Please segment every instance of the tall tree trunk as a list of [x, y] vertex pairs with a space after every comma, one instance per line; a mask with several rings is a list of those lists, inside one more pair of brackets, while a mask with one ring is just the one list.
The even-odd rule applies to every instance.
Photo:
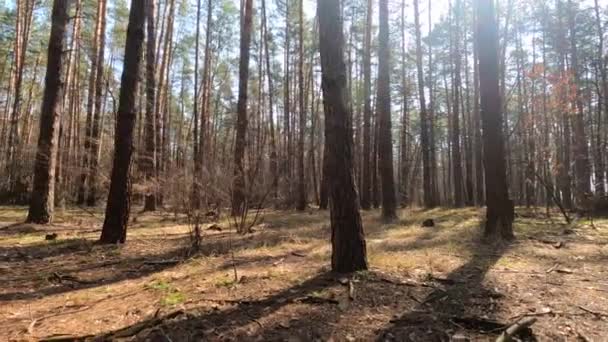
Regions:
[[477, 15], [475, 13], [475, 17], [473, 31], [474, 37], [473, 41], [474, 47], [473, 46], [474, 57], [473, 55], [474, 73], [473, 77], [474, 87], [473, 111], [474, 121], [475, 159], [475, 184], [476, 192], [475, 201], [476, 205], [481, 206], [485, 203], [484, 198], [484, 183], [483, 152], [481, 127], [480, 104], [479, 74], [478, 55], [477, 21], [478, 21]]
[[196, 210], [200, 209], [201, 203], [200, 195], [202, 185], [199, 178], [201, 174], [201, 164], [199, 161], [200, 156], [199, 147], [199, 85], [199, 65], [200, 43], [200, 28], [201, 6], [201, 0], [197, 0], [196, 30], [195, 39], [195, 55], [194, 78], [193, 118], [193, 132], [192, 136], [193, 144], [193, 159], [194, 163], [193, 178], [193, 183], [191, 203], [192, 209]]
[[262, 0], [262, 13], [263, 19], [264, 41], [263, 41], [266, 60], [266, 67], [268, 87], [269, 111], [269, 117], [268, 117], [270, 129], [270, 158], [271, 186], [271, 192], [272, 198], [276, 201], [278, 194], [278, 162], [274, 117], [274, 96], [273, 77], [271, 65], [271, 57], [269, 51], [269, 41], [271, 38], [268, 28], [268, 21], [266, 9], [266, 0]]
[[289, 9], [290, 0], [285, 0], [285, 42], [284, 51], [285, 55], [284, 68], [284, 80], [283, 89], [284, 93], [283, 106], [283, 135], [284, 139], [283, 146], [284, 151], [282, 171], [282, 178], [284, 179], [286, 203], [288, 207], [292, 205], [293, 198], [291, 188], [292, 182], [291, 178], [292, 174], [291, 169], [292, 151], [291, 128], [291, 122], [290, 115], [291, 111], [290, 92], [290, 51], [291, 47], [290, 42], [290, 22]]
[[[572, 201], [571, 174], [571, 125], [568, 112], [567, 108], [569, 104], [567, 98], [569, 94], [569, 90], [561, 84], [560, 93], [560, 107], [559, 111], [562, 123], [561, 140], [557, 145], [560, 150], [559, 155], [559, 175], [561, 192], [563, 205], [567, 209], [572, 209], [573, 205]], [[566, 59], [567, 44], [566, 39], [566, 30], [564, 26], [564, 13], [562, 0], [556, 0], [556, 8], [558, 20], [558, 38], [557, 36], [558, 52], [557, 50], [559, 78], [562, 83], [567, 82]]]
[[145, 25], [145, 1], [139, 0], [132, 0], [131, 3], [124, 57], [124, 63], [122, 75], [116, 126], [114, 155], [110, 187], [104, 222], [101, 235], [100, 242], [109, 244], [124, 243], [126, 239], [127, 227], [130, 211], [130, 169], [133, 150], [133, 136], [136, 117], [136, 96], [142, 59]]
[[[237, 108], [236, 136], [234, 154], [234, 178], [232, 194], [232, 215], [242, 215], [247, 206], [246, 181], [246, 176], [244, 162], [245, 150], [247, 142], [247, 136], [248, 121], [247, 112], [249, 69], [250, 50], [252, 19], [252, 12], [253, 0], [244, 0], [244, 16], [241, 29], [240, 56], [239, 69], [239, 92]], [[238, 233], [246, 233], [243, 230]]]
[[146, 0], [147, 25], [146, 44], [146, 68], [145, 73], [146, 83], [145, 128], [144, 136], [145, 146], [141, 165], [147, 185], [146, 193], [144, 197], [144, 211], [155, 211], [157, 202], [156, 193], [156, 169], [158, 161], [156, 158], [156, 151], [159, 147], [156, 140], [156, 129], [157, 123], [155, 119], [156, 85], [156, 51], [155, 4], [155, 0]]
[[93, 49], [91, 57], [91, 63], [88, 83], [88, 97], [86, 105], [85, 139], [84, 144], [84, 150], [82, 162], [82, 168], [79, 183], [79, 188], [77, 198], [77, 204], [81, 205], [85, 203], [86, 197], [87, 182], [88, 180], [90, 190], [91, 184], [90, 179], [92, 159], [93, 129], [93, 125], [95, 109], [95, 101], [98, 71], [97, 64], [102, 62], [98, 60], [99, 52], [101, 47], [102, 23], [104, 15], [102, 14], [104, 9], [105, 0], [97, 2], [96, 22], [93, 40]]
[[574, 8], [572, 0], [568, 0], [568, 24], [570, 33], [571, 63], [571, 68], [573, 76], [574, 87], [574, 105], [577, 113], [572, 117], [573, 137], [574, 142], [576, 197], [576, 205], [578, 210], [584, 210], [588, 208], [591, 195], [590, 182], [590, 166], [588, 144], [585, 128], [585, 122], [582, 96], [580, 93], [580, 80], [577, 45], [577, 34], [575, 18], [578, 10]]
[[[210, 84], [211, 76], [211, 57], [212, 53], [211, 48], [211, 40], [213, 9], [213, 0], [207, 0], [207, 7], [206, 29], [205, 40], [205, 55], [203, 65], [203, 71], [201, 87], [200, 132], [198, 147], [198, 157], [196, 161], [199, 165], [195, 167], [199, 172], [196, 177], [201, 177], [206, 160], [207, 156], [208, 143], [209, 105], [211, 94], [211, 88]], [[207, 196], [205, 194], [203, 197], [202, 205], [206, 205]]]
[[363, 93], [364, 110], [363, 115], [363, 155], [362, 174], [361, 205], [362, 209], [367, 210], [371, 208], [371, 187], [372, 183], [371, 174], [371, 163], [370, 159], [371, 153], [371, 118], [372, 114], [371, 105], [371, 42], [373, 15], [373, 0], [367, 0], [367, 15], [365, 30], [365, 42], [363, 60], [363, 76], [364, 78]]
[[299, 42], [298, 46], [299, 50], [299, 71], [298, 69], [299, 77], [299, 125], [298, 152], [298, 199], [296, 209], [302, 211], [306, 209], [307, 205], [307, 197], [305, 177], [305, 168], [304, 170], [305, 160], [304, 148], [305, 142], [306, 116], [305, 107], [304, 70], [304, 50], [303, 46], [304, 42], [304, 27], [303, 0], [300, 0], [299, 15]]
[[96, 76], [94, 112], [92, 124], [92, 134], [90, 155], [89, 182], [89, 191], [87, 201], [87, 206], [96, 206], [98, 198], [98, 183], [99, 165], [101, 141], [101, 124], [103, 115], [102, 98], [104, 79], [103, 73], [104, 67], [105, 41], [106, 15], [106, 0], [99, 0], [99, 6], [101, 7], [100, 12], [99, 44], [97, 52]]
[[378, 151], [379, 163], [379, 168], [382, 186], [382, 216], [384, 220], [391, 221], [397, 218], [396, 209], [396, 199], [394, 179], [392, 134], [391, 105], [390, 72], [389, 22], [388, 5], [388, 0], [379, 0], [379, 57], [377, 93], [377, 108], [379, 124], [379, 147]]
[[321, 63], [323, 76], [322, 83], [325, 108], [326, 136], [328, 148], [328, 163], [331, 213], [332, 245], [332, 271], [343, 273], [367, 269], [366, 250], [366, 244], [359, 209], [358, 197], [353, 172], [353, 143], [351, 122], [346, 91], [346, 69], [343, 57], [343, 51], [344, 39], [340, 13], [340, 0], [319, 0], [318, 5], [318, 13], [320, 32], [320, 47]]
[[435, 107], [434, 74], [433, 46], [432, 39], [432, 4], [433, 0], [429, 0], [428, 3], [428, 64], [429, 65], [428, 74], [429, 105], [427, 111], [427, 121], [426, 126], [428, 131], [429, 157], [430, 188], [432, 193], [432, 198], [433, 206], [437, 206], [440, 202], [439, 197], [439, 191], [437, 181], [438, 174], [437, 151], [437, 147], [435, 135], [436, 122]]
[[424, 75], [422, 61], [422, 48], [419, 12], [419, 0], [414, 0], [415, 27], [416, 43], [416, 59], [418, 83], [418, 93], [420, 108], [420, 126], [421, 132], [420, 137], [421, 141], [423, 165], [423, 188], [424, 206], [431, 209], [437, 205], [433, 189], [431, 166], [431, 147], [429, 139], [429, 134], [430, 128], [428, 124], [428, 119], [426, 105], [424, 85]]
[[479, 51], [479, 71], [481, 95], [481, 114], [483, 129], [485, 177], [487, 205], [485, 228], [486, 237], [496, 239], [512, 239], [513, 235], [514, 206], [509, 197], [506, 170], [502, 117], [502, 109], [499, 82], [498, 43], [498, 33], [493, 0], [477, 0], [477, 8], [478, 20], [477, 35]]
[[604, 158], [605, 144], [603, 140], [603, 129], [605, 125], [602, 120], [602, 115], [608, 120], [608, 75], [606, 61], [604, 54], [604, 29], [600, 14], [600, 8], [597, 0], [594, 0], [594, 8], [596, 20], [596, 28], [599, 41], [598, 48], [598, 53], [596, 60], [599, 65], [601, 80], [601, 89], [598, 93], [598, 104], [596, 136], [595, 167], [595, 183], [594, 190], [598, 196], [605, 196], [605, 163]]
[[47, 69], [43, 102], [41, 110], [40, 127], [40, 132], [34, 170], [34, 181], [27, 221], [32, 223], [45, 224], [50, 223], [53, 217], [54, 203], [55, 174], [59, 123], [61, 119], [59, 108], [62, 95], [62, 82], [64, 47], [64, 38], [68, 21], [68, 0], [54, 0], [53, 4], [51, 21], [52, 23], [48, 49]]
[[460, 114], [461, 92], [461, 66], [460, 43], [460, 1], [456, 0], [454, 15], [456, 23], [454, 30], [454, 51], [452, 51], [452, 57], [454, 61], [454, 81], [453, 90], [454, 102], [452, 114], [452, 136], [451, 134], [452, 147], [454, 190], [454, 203], [456, 207], [460, 207], [464, 206], [463, 191], [463, 175], [462, 166], [460, 130]]
[[410, 164], [408, 162], [410, 149], [409, 148], [408, 130], [409, 122], [409, 110], [408, 106], [409, 98], [409, 86], [406, 73], [406, 43], [405, 0], [402, 0], [401, 5], [400, 31], [401, 35], [401, 67], [402, 104], [401, 130], [400, 143], [400, 167], [399, 188], [401, 205], [404, 207], [408, 205], [410, 195], [408, 189], [410, 185], [408, 181]]
[[13, 100], [10, 120], [9, 133], [7, 145], [7, 154], [8, 180], [10, 191], [14, 193], [17, 182], [19, 159], [16, 155], [21, 143], [19, 128], [19, 124], [22, 108], [22, 89], [28, 42], [30, 37], [33, 12], [35, 4], [35, 0], [24, 0], [22, 1], [17, 1], [14, 49], [14, 64], [12, 80], [13, 80]]

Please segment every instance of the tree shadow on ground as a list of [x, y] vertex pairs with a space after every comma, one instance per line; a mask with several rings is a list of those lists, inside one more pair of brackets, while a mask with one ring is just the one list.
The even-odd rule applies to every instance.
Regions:
[[506, 243], [492, 244], [486, 244], [479, 240], [474, 250], [476, 251], [466, 263], [451, 272], [445, 277], [440, 280], [442, 287], [437, 287], [424, 298], [418, 300], [418, 305], [412, 310], [392, 319], [387, 326], [376, 333], [377, 341], [451, 341], [455, 332], [481, 334], [497, 335], [497, 326], [492, 325], [490, 321], [499, 310], [501, 293], [497, 292], [490, 280], [484, 281], [488, 271], [502, 256], [511, 247]]
[[[367, 313], [387, 310], [397, 302], [405, 313], [396, 315], [381, 329], [372, 333], [378, 341], [450, 341], [452, 336], [445, 332], [469, 331], [473, 334], [497, 334], [495, 326], [484, 326], [485, 320], [459, 321], [458, 318], [477, 317], [492, 317], [499, 309], [501, 293], [497, 292], [491, 282], [484, 280], [486, 273], [511, 246], [505, 244], [491, 245], [476, 242], [466, 246], [476, 252], [467, 262], [444, 277], [437, 277], [429, 281], [435, 285], [427, 287], [416, 287], [414, 291], [407, 291], [407, 296], [403, 292], [403, 284], [386, 284], [383, 279], [374, 272], [357, 282], [358, 291], [362, 293], [352, 309], [343, 309], [339, 298], [328, 300], [319, 294], [324, 290], [328, 293], [341, 288], [334, 274], [321, 273], [301, 283], [260, 300], [233, 300], [224, 308], [201, 306], [164, 319], [152, 318], [128, 327], [102, 335], [81, 337], [80, 340], [105, 340], [128, 336], [137, 340], [157, 340], [192, 341], [204, 340], [265, 341], [283, 341], [288, 336], [303, 341], [327, 340], [343, 333], [335, 328], [346, 322], [359, 319]], [[303, 306], [298, 304], [316, 297], [320, 302]]]
[[[262, 327], [261, 320], [288, 305], [304, 301], [324, 300], [315, 295], [326, 288], [337, 283], [334, 274], [322, 272], [294, 286], [263, 299], [250, 301], [244, 300], [230, 302], [228, 308], [224, 309], [205, 307], [187, 312], [179, 311], [169, 315], [164, 319], [155, 317], [128, 327], [100, 335], [94, 336], [71, 337], [65, 340], [76, 341], [99, 341], [116, 340], [122, 338], [134, 338], [138, 340], [144, 339], [150, 341], [165, 341], [169, 339], [175, 341], [243, 340], [252, 340], [254, 335], [250, 334], [245, 327], [251, 325]], [[304, 337], [304, 340], [314, 340], [323, 337], [318, 331], [310, 331], [309, 336]], [[255, 336], [264, 336], [255, 331]]]
[[[11, 272], [13, 276], [5, 278], [3, 286], [9, 289], [27, 289], [27, 291], [16, 291], [0, 293], [0, 302], [39, 298], [84, 289], [99, 287], [126, 280], [140, 278], [175, 266], [179, 261], [183, 259], [184, 249], [179, 247], [160, 254], [148, 254], [130, 258], [123, 258], [119, 255], [106, 258], [100, 256], [106, 251], [116, 250], [117, 246], [107, 246], [95, 247], [95, 252], [77, 243], [66, 243], [53, 252], [53, 257], [60, 257], [55, 261], [42, 263], [32, 260], [13, 265], [21, 270], [15, 272]], [[65, 258], [66, 254], [83, 253], [87, 259], [98, 261], [82, 263], [76, 262], [70, 263], [60, 261]], [[92, 278], [90, 273], [95, 272]]]
[[[258, 242], [252, 241], [255, 236], [236, 236], [229, 231], [213, 235], [213, 239], [203, 239], [199, 251], [194, 252], [190, 249], [191, 243], [187, 234], [161, 239], [155, 239], [153, 245], [157, 243], [162, 246], [160, 254], [157, 249], [150, 248], [150, 239], [144, 240], [144, 253], [136, 251], [134, 256], [126, 257], [122, 254], [122, 249], [133, 246], [138, 249], [138, 242], [134, 239], [125, 246], [109, 245], [99, 245], [93, 241], [84, 239], [74, 239], [36, 243], [24, 246], [0, 247], [0, 262], [9, 265], [10, 272], [0, 271], [5, 281], [3, 287], [7, 290], [0, 294], [0, 301], [9, 301], [31, 299], [83, 289], [103, 286], [126, 280], [141, 278], [173, 267], [191, 257], [221, 256], [241, 250], [255, 249], [259, 247], [273, 247], [286, 241], [287, 237], [278, 232], [261, 232], [257, 238]], [[244, 259], [236, 261], [237, 267], [257, 260]], [[227, 268], [233, 267], [232, 262], [223, 266]], [[278, 262], [282, 257], [278, 257], [271, 262]], [[27, 293], [21, 289], [28, 289]]]

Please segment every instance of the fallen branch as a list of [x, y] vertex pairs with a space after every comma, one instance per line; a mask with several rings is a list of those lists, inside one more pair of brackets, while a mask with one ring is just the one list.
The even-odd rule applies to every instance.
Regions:
[[420, 287], [437, 288], [431, 284], [426, 283], [422, 283], [411, 280], [401, 281], [388, 279], [388, 278], [381, 277], [380, 279], [379, 277], [379, 281], [391, 284], [400, 286], [415, 287]]
[[50, 282], [55, 281], [61, 283], [65, 282], [69, 282], [81, 284], [85, 285], [94, 284], [97, 282], [93, 281], [82, 280], [74, 276], [68, 275], [64, 275], [57, 272], [53, 272], [52, 275], [47, 278]]
[[301, 303], [312, 304], [332, 304], [336, 305], [339, 304], [339, 301], [334, 299], [316, 296], [307, 296], [297, 300], [297, 301]]
[[150, 320], [138, 323], [134, 325], [108, 334], [104, 336], [102, 340], [112, 340], [116, 338], [124, 338], [133, 336], [146, 329], [154, 327], [160, 325], [163, 321], [175, 318], [185, 313], [183, 310], [178, 310], [159, 318], [154, 318]]
[[577, 307], [582, 310], [586, 312], [594, 315], [598, 317], [599, 318], [604, 317], [608, 317], [608, 314], [606, 313], [601, 312], [592, 310], [581, 305], [578, 305]]
[[537, 178], [541, 184], [546, 190], [550, 196], [553, 201], [559, 209], [567, 223], [567, 224], [571, 224], [572, 220], [563, 206], [561, 201], [555, 194], [552, 187], [546, 183], [545, 179], [543, 179], [535, 170], [534, 173]]
[[152, 261], [146, 261], [145, 260], [144, 265], [173, 265], [177, 264], [182, 260], [162, 260], [154, 261], [150, 260]]
[[496, 342], [509, 342], [514, 340], [513, 337], [523, 330], [528, 328], [534, 324], [538, 319], [534, 317], [526, 317], [521, 319], [507, 328], [496, 340]]

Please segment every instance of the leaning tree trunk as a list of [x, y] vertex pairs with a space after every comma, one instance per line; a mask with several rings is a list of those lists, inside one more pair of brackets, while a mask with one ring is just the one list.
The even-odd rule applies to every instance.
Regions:
[[100, 239], [100, 243], [124, 243], [126, 239], [127, 225], [130, 212], [130, 169], [133, 150], [133, 136], [136, 117], [136, 98], [139, 73], [142, 60], [142, 53], [144, 37], [145, 9], [145, 1], [139, 0], [132, 0], [131, 4], [125, 49], [125, 55], [122, 75], [116, 126], [114, 159], [111, 177], [110, 189], [102, 232]]
[[234, 155], [234, 178], [232, 194], [232, 214], [240, 216], [246, 208], [246, 178], [244, 162], [246, 138], [248, 123], [247, 111], [249, 68], [250, 50], [252, 19], [252, 12], [253, 0], [246, 0], [244, 16], [241, 31], [240, 53], [239, 74], [239, 94], [237, 108], [236, 137]]
[[481, 112], [483, 131], [485, 176], [487, 210], [485, 228], [485, 237], [497, 239], [503, 238], [508, 239], [513, 238], [512, 224], [514, 219], [514, 206], [509, 196], [506, 172], [505, 152], [502, 128], [503, 124], [501, 98], [499, 83], [498, 48], [498, 37], [493, 0], [477, 0], [478, 22], [477, 33], [478, 47]]
[[379, 22], [380, 26], [379, 37], [379, 60], [378, 73], [377, 96], [377, 106], [379, 125], [379, 147], [378, 151], [379, 163], [379, 169], [381, 178], [382, 198], [382, 219], [390, 221], [396, 219], [396, 199], [394, 179], [392, 135], [390, 81], [390, 61], [388, 0], [379, 0]]
[[351, 121], [346, 98], [346, 69], [343, 57], [343, 48], [344, 40], [340, 12], [340, 0], [318, 0], [318, 9], [323, 96], [325, 105], [326, 141], [328, 145], [328, 168], [332, 238], [332, 270], [336, 272], [350, 272], [367, 269], [366, 246], [359, 208], [358, 198], [353, 171], [353, 139]]
[[68, 21], [68, 0], [54, 0], [51, 19], [52, 23], [48, 49], [48, 59], [44, 93], [40, 121], [40, 132], [34, 170], [34, 181], [27, 221], [40, 224], [46, 224], [51, 222], [53, 216], [54, 202], [55, 173], [60, 115], [58, 106], [61, 100], [63, 84], [62, 80], [64, 48], [64, 38]]

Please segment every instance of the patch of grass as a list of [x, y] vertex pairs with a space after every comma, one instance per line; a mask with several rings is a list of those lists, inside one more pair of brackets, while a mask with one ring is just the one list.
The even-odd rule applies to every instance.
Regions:
[[170, 283], [163, 280], [156, 280], [152, 282], [144, 285], [144, 288], [162, 291], [168, 291], [172, 289], [174, 289], [173, 288]]
[[408, 255], [406, 255], [402, 252], [392, 252], [372, 251], [368, 251], [368, 261], [370, 265], [374, 265], [374, 267], [390, 269], [409, 270], [413, 269], [419, 265], [417, 258], [413, 258]]
[[215, 282], [215, 286], [218, 287], [223, 287], [230, 288], [236, 285], [237, 281], [235, 281], [234, 277], [230, 275], [227, 275], [219, 279]]
[[160, 301], [161, 305], [166, 306], [174, 306], [182, 303], [186, 301], [186, 296], [182, 293], [176, 290], [166, 294]]
[[176, 288], [169, 282], [164, 280], [156, 280], [152, 282], [144, 285], [144, 288], [151, 289], [156, 291], [161, 292], [162, 296], [160, 300], [160, 304], [164, 306], [174, 306], [182, 303], [186, 300], [186, 296]]
[[0, 245], [4, 245], [8, 246], [15, 245], [27, 245], [37, 243], [44, 241], [44, 236], [39, 233], [23, 233], [25, 234], [20, 234], [4, 239]]

